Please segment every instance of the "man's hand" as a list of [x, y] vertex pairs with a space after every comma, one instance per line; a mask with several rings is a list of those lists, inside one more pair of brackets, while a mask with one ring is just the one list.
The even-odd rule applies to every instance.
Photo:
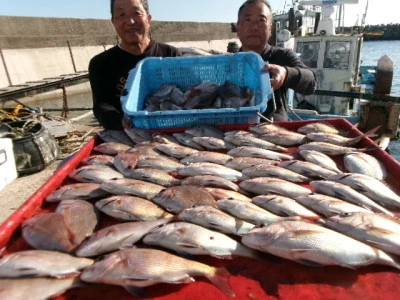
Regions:
[[287, 77], [287, 72], [286, 68], [283, 67], [278, 65], [272, 64], [268, 64], [264, 66], [262, 70], [263, 72], [267, 72], [268, 71], [270, 75], [271, 87], [272, 85], [273, 90], [276, 90], [280, 88], [284, 83]]

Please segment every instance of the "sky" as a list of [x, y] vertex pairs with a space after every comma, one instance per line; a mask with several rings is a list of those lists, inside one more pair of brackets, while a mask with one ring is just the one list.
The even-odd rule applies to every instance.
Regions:
[[[237, 10], [245, 0], [149, 0], [150, 10], [154, 21], [217, 22], [229, 23], [237, 21]], [[60, 17], [58, 18], [109, 19], [110, 15], [109, 8], [109, 0], [69, 0], [65, 1], [53, 0], [0, 0], [0, 15], [7, 16]], [[345, 6], [346, 18], [345, 26], [356, 25], [357, 17], [361, 20], [363, 14], [364, 14], [367, 1], [368, 1], [368, 11], [366, 17], [366, 25], [372, 25], [396, 23], [400, 23], [400, 18], [398, 10], [392, 8], [393, 4], [398, 0], [358, 0], [359, 4], [350, 4]], [[290, 7], [292, 0], [270, 0], [274, 12], [287, 11]]]

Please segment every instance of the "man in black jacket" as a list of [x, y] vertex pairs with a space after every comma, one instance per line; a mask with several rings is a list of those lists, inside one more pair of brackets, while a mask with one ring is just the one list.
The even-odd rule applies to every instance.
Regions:
[[91, 86], [93, 99], [93, 109], [94, 115], [101, 125], [106, 129], [122, 129], [126, 126], [124, 116], [121, 105], [120, 98], [129, 74], [129, 71], [134, 68], [139, 61], [147, 57], [167, 57], [180, 56], [180, 52], [174, 47], [151, 40], [149, 33], [151, 20], [147, 0], [111, 0], [111, 21], [120, 40], [119, 44], [102, 53], [99, 54], [92, 58], [89, 64], [89, 78]]
[[253, 51], [261, 55], [264, 61], [268, 62], [262, 70], [270, 72], [271, 84], [274, 92], [276, 107], [270, 102], [264, 114], [264, 116], [273, 121], [288, 121], [287, 106], [288, 88], [292, 89], [296, 92], [307, 95], [314, 93], [316, 86], [316, 78], [314, 72], [304, 65], [292, 50], [272, 46], [267, 43], [271, 37], [272, 19], [272, 10], [268, 1], [262, 0], [246, 0], [239, 9], [238, 15], [237, 30], [238, 37], [242, 44], [240, 51]]

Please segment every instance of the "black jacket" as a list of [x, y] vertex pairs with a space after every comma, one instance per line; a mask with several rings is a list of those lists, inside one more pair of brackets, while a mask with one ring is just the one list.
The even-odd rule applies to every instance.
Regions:
[[302, 62], [292, 50], [268, 45], [264, 51], [261, 54], [262, 59], [268, 63], [282, 66], [287, 69], [287, 78], [282, 87], [274, 91], [276, 106], [275, 112], [273, 112], [273, 105], [268, 102], [267, 110], [263, 113], [269, 120], [272, 116], [274, 121], [287, 121], [288, 119], [287, 109], [288, 91], [289, 88], [294, 90], [295, 92], [306, 95], [314, 93], [317, 83], [315, 73]]
[[168, 57], [181, 56], [178, 49], [169, 45], [161, 43], [152, 40], [144, 55], [134, 55], [122, 50], [119, 46], [115, 46], [106, 51], [94, 56], [89, 63], [89, 78], [91, 86], [93, 99], [93, 111], [94, 115], [104, 129], [122, 129], [122, 119], [124, 115], [121, 106], [120, 97], [128, 77], [130, 70], [134, 68], [139, 61], [147, 57]]

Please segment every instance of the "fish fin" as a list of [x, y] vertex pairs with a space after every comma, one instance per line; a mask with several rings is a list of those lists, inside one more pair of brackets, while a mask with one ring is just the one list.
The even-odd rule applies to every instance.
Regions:
[[125, 290], [126, 290], [132, 295], [136, 298], [145, 299], [143, 298], [148, 298], [148, 296], [145, 290], [141, 288], [134, 286], [123, 286]]
[[212, 272], [205, 274], [208, 279], [219, 289], [227, 295], [231, 297], [235, 297], [235, 295], [229, 282], [229, 276], [231, 275], [226, 268], [221, 267], [219, 268], [215, 268], [215, 272]]

